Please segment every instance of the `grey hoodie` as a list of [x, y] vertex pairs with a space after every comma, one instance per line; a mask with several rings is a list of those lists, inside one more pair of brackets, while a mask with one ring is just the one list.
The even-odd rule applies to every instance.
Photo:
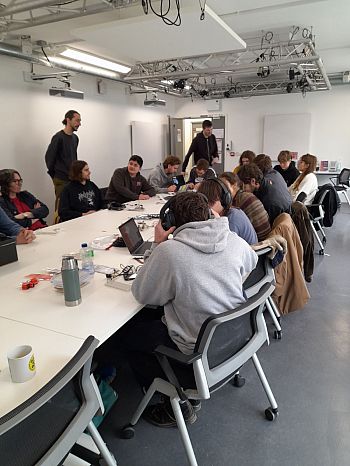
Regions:
[[132, 293], [139, 303], [164, 306], [166, 324], [171, 338], [183, 353], [192, 353], [202, 323], [211, 315], [221, 313], [236, 307], [244, 301], [242, 290], [242, 278], [251, 272], [255, 268], [257, 261], [257, 256], [247, 243], [229, 230], [228, 221], [226, 217], [200, 222], [194, 222], [188, 223], [174, 231], [173, 239], [159, 244], [152, 252], [147, 261], [138, 274], [132, 286]]
[[172, 185], [174, 184], [173, 181], [173, 177], [172, 175], [168, 175], [166, 174], [162, 163], [161, 163], [155, 167], [150, 173], [148, 179], [148, 183], [155, 189], [157, 193], [166, 193], [168, 192], [167, 188]]

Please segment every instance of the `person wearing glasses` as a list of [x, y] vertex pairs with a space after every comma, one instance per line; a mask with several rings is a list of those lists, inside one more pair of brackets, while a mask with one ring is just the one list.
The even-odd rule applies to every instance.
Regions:
[[0, 182], [1, 190], [0, 205], [9, 218], [24, 228], [34, 231], [47, 226], [45, 219], [49, 213], [48, 207], [29, 192], [21, 190], [23, 181], [19, 172], [13, 169], [5, 169], [0, 171]]

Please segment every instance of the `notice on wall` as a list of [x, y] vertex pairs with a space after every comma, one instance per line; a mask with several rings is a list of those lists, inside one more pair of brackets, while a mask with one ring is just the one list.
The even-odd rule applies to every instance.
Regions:
[[212, 131], [212, 135], [213, 133], [217, 139], [224, 139], [224, 129], [213, 129]]
[[179, 129], [177, 129], [177, 143], [181, 143], [182, 141], [182, 131], [179, 127]]

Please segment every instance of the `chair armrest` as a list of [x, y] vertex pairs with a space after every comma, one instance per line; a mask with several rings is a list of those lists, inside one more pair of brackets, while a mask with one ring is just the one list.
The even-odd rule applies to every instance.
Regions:
[[183, 353], [178, 350], [173, 349], [163, 345], [159, 345], [155, 350], [155, 353], [181, 363], [185, 365], [191, 365], [194, 361], [199, 359], [202, 355], [201, 353], [195, 353], [187, 355]]
[[[334, 186], [336, 185], [338, 178], [338, 176], [333, 176], [335, 177], [329, 177], [329, 179]], [[334, 181], [332, 180], [336, 180], [336, 184]]]

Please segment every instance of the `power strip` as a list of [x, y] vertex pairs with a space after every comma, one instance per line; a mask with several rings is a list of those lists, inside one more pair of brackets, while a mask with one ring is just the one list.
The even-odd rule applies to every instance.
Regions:
[[132, 281], [126, 281], [123, 276], [119, 276], [115, 277], [107, 278], [106, 281], [105, 285], [114, 288], [126, 291], [131, 291]]

